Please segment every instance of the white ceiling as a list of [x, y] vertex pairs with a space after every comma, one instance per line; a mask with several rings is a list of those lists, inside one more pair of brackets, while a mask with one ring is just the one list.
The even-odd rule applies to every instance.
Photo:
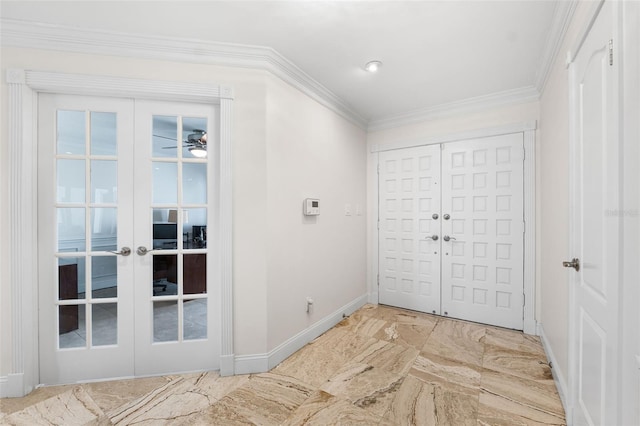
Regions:
[[[536, 87], [544, 70], [544, 60], [557, 2], [544, 0], [464, 1], [156, 1], [101, 1], [61, 2], [1, 1], [0, 11], [3, 18], [135, 34], [152, 35], [272, 47], [344, 101], [366, 120], [378, 120], [487, 95]], [[362, 67], [368, 60], [380, 60], [384, 64], [378, 74], [367, 74]]]

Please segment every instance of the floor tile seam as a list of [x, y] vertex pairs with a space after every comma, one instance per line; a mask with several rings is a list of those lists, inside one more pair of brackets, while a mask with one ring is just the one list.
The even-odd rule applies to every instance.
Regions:
[[528, 408], [538, 412], [542, 413], [561, 419], [566, 422], [564, 411], [562, 414], [546, 410], [544, 408], [522, 401], [517, 400], [513, 398], [493, 392], [481, 386], [480, 393], [483, 393], [492, 395], [498, 398], [504, 399], [511, 402]]

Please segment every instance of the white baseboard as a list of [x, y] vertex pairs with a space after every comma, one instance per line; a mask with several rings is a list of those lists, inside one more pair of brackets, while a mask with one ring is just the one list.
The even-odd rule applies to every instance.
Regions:
[[369, 295], [366, 294], [361, 296], [290, 338], [269, 352], [264, 354], [241, 355], [235, 356], [235, 374], [245, 374], [266, 372], [273, 368], [297, 351], [316, 338], [334, 326], [343, 319], [343, 316], [348, 316], [361, 307], [369, 301]]
[[563, 373], [560, 368], [549, 342], [544, 332], [544, 329], [541, 323], [538, 323], [538, 334], [540, 337], [547, 357], [552, 365], [551, 371], [564, 409], [567, 417], [567, 421], [569, 421], [570, 412], [569, 408], [570, 408], [568, 397], [569, 396], [567, 382]]
[[19, 373], [15, 374], [9, 374], [6, 376], [0, 376], [0, 398], [11, 397], [21, 397], [25, 395], [24, 382], [24, 373]]
[[235, 358], [233, 354], [229, 355], [224, 355], [220, 357], [220, 376], [231, 376], [235, 374], [234, 369], [234, 362]]
[[369, 294], [368, 301], [368, 303], [375, 304], [377, 305], [379, 301], [379, 296], [377, 291]]

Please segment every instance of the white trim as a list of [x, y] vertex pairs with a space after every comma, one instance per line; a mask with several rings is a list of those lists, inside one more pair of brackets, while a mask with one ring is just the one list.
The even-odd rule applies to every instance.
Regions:
[[434, 137], [414, 140], [396, 141], [370, 146], [368, 160], [368, 182], [370, 205], [370, 211], [375, 212], [370, 218], [368, 239], [375, 248], [368, 253], [368, 263], [370, 267], [368, 277], [368, 286], [370, 294], [370, 303], [377, 303], [378, 297], [377, 276], [379, 272], [378, 245], [379, 191], [378, 172], [379, 158], [378, 153], [384, 151], [473, 139], [517, 133], [523, 133], [523, 142], [525, 154], [524, 165], [524, 218], [526, 229], [524, 236], [524, 283], [525, 303], [523, 313], [523, 331], [528, 334], [536, 334], [535, 308], [536, 304], [536, 283], [535, 279], [536, 269], [536, 202], [535, 139], [536, 121], [531, 121]]
[[278, 77], [336, 113], [364, 129], [367, 121], [352, 107], [275, 50], [267, 47], [202, 41], [197, 39], [152, 36], [79, 28], [2, 18], [0, 22], [0, 39], [3, 47], [16, 47], [74, 52], [95, 55], [110, 55], [148, 59], [207, 64], [266, 70]]
[[571, 413], [568, 401], [568, 389], [566, 380], [555, 355], [552, 350], [552, 346], [549, 341], [544, 331], [543, 325], [539, 322], [538, 327], [538, 335], [540, 336], [547, 358], [552, 366], [551, 370], [565, 413], [567, 424], [572, 424]]
[[599, 0], [599, 1], [592, 3], [591, 7], [587, 15], [585, 22], [580, 30], [578, 34], [571, 49], [567, 53], [567, 63], [566, 61], [567, 68], [574, 61], [578, 53], [590, 31], [603, 5], [605, 0]]
[[524, 245], [524, 260], [523, 267], [524, 289], [525, 299], [523, 315], [524, 318], [523, 331], [528, 334], [536, 334], [536, 320], [535, 318], [536, 296], [536, 200], [535, 137], [535, 130], [528, 130], [523, 132], [525, 157], [524, 162], [524, 179], [523, 184], [524, 188], [524, 220], [525, 224]]
[[18, 373], [16, 374], [10, 374], [6, 376], [0, 376], [0, 398], [15, 397], [19, 397], [24, 396], [24, 373]]
[[486, 128], [463, 132], [413, 140], [402, 140], [392, 141], [377, 145], [373, 145], [369, 148], [372, 153], [396, 149], [400, 149], [433, 144], [437, 144], [481, 138], [497, 136], [515, 133], [531, 131], [537, 129], [537, 121], [533, 121], [509, 124], [501, 126]]
[[367, 129], [371, 132], [418, 123], [443, 117], [484, 110], [502, 106], [507, 106], [537, 101], [539, 100], [540, 94], [536, 88], [532, 86], [519, 88], [480, 96], [427, 108], [419, 109], [401, 114], [389, 116], [371, 120]]
[[122, 96], [125, 89], [129, 98], [159, 99], [195, 101], [203, 103], [220, 103], [220, 131], [221, 175], [220, 180], [221, 277], [221, 373], [226, 375], [233, 374], [233, 370], [226, 361], [233, 353], [232, 254], [231, 216], [232, 212], [231, 151], [231, 122], [233, 90], [229, 87], [204, 84], [180, 83], [94, 76], [86, 76], [15, 69], [8, 69], [6, 75], [8, 90], [8, 124], [10, 167], [10, 196], [11, 248], [12, 340], [12, 364], [10, 377], [23, 375], [22, 383], [13, 384], [16, 379], [6, 379], [14, 396], [20, 396], [30, 392], [39, 381], [37, 340], [38, 332], [38, 311], [37, 307], [38, 279], [33, 264], [37, 262], [37, 254], [32, 251], [37, 245], [37, 192], [36, 187], [37, 173], [36, 162], [37, 140], [34, 124], [37, 120], [37, 96], [39, 92], [79, 93], [73, 87], [80, 87], [84, 94], [111, 96]]
[[265, 372], [275, 367], [287, 358], [313, 340], [340, 322], [346, 316], [350, 315], [365, 304], [369, 298], [368, 294], [364, 294], [302, 331], [288, 339], [269, 352], [264, 354], [240, 355], [235, 357], [235, 370], [236, 374], [245, 374]]
[[536, 82], [535, 86], [541, 95], [544, 91], [545, 87], [553, 65], [563, 42], [572, 19], [578, 4], [578, 0], [567, 0], [558, 2], [555, 7], [552, 25], [550, 30], [547, 35], [542, 60], [536, 74]]

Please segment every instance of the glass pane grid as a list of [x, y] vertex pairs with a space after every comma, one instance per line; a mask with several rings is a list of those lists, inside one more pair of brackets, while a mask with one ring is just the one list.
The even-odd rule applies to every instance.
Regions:
[[[82, 348], [117, 344], [117, 257], [106, 252], [117, 248], [117, 161], [116, 114], [85, 111], [58, 111], [56, 168], [57, 180], [57, 231], [58, 248], [55, 254], [58, 265], [58, 297], [54, 303], [58, 306], [59, 349]], [[104, 254], [96, 257], [92, 252]]]
[[[206, 310], [208, 295], [206, 289], [206, 258], [208, 251], [206, 245], [207, 213], [207, 158], [194, 158], [190, 153], [188, 140], [193, 137], [195, 127], [194, 120], [200, 120], [198, 129], [206, 131], [206, 119], [194, 119], [178, 117], [154, 117], [154, 136], [160, 134], [159, 129], [170, 123], [182, 137], [182, 149], [176, 149], [175, 155], [165, 154], [166, 148], [157, 149], [161, 138], [153, 138], [152, 160], [153, 174], [153, 201], [151, 211], [153, 226], [152, 232], [154, 244], [153, 283], [150, 289], [154, 329], [153, 343], [179, 342], [207, 338]], [[166, 134], [175, 134], [172, 127]]]

